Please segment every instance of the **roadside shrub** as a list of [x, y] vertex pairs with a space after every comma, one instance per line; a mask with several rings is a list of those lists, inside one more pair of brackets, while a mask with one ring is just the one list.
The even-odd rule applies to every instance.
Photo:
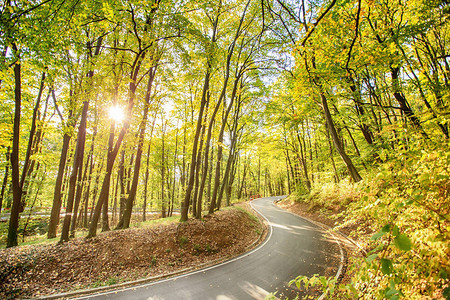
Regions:
[[[356, 184], [345, 182], [335, 185], [326, 185], [312, 192], [308, 201], [327, 207], [334, 204], [347, 203], [347, 208], [341, 215], [345, 218], [343, 226], [359, 226], [355, 236], [367, 251], [366, 257], [350, 257], [349, 266], [350, 282], [333, 289], [336, 299], [354, 298], [371, 299], [450, 299], [450, 203], [449, 199], [450, 187], [450, 153], [446, 144], [425, 148], [419, 141], [415, 144], [410, 143], [407, 147], [401, 148], [394, 158], [383, 157], [384, 161], [366, 175], [363, 182]], [[302, 277], [292, 284], [305, 283], [330, 287], [331, 280], [320, 280], [314, 277], [308, 278]]]

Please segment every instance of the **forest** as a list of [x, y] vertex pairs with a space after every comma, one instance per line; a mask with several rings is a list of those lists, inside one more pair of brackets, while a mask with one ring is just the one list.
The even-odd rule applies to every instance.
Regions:
[[131, 223], [151, 218], [177, 216], [181, 222], [211, 214], [233, 203], [263, 196], [288, 195], [295, 201], [311, 203], [325, 208], [338, 207], [345, 224], [355, 226], [354, 237], [362, 241], [367, 254], [349, 260], [350, 280], [335, 287], [333, 282], [327, 282], [342, 298], [387, 299], [450, 299], [450, 168], [449, 134], [450, 108], [450, 4], [447, 0], [181, 0], [105, 0], [8, 0], [0, 4], [0, 246], [9, 248], [23, 244], [28, 236], [37, 235], [64, 243], [78, 235], [91, 239], [101, 232], [129, 228]]

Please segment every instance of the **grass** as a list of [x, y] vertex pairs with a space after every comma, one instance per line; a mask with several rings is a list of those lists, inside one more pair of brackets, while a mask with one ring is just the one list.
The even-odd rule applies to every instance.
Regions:
[[235, 209], [242, 212], [246, 213], [254, 222], [259, 223], [259, 221], [258, 217], [247, 210], [241, 207], [235, 206], [233, 207], [228, 207], [225, 209]]
[[151, 227], [157, 225], [165, 225], [173, 223], [178, 222], [180, 216], [175, 215], [170, 217], [154, 219], [143, 222], [138, 222], [131, 224], [130, 228], [146, 228]]

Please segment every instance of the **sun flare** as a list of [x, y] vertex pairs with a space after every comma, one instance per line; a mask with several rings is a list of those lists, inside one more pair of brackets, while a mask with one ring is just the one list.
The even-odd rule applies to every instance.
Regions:
[[110, 118], [117, 122], [121, 122], [125, 117], [125, 116], [124, 112], [122, 108], [118, 106], [113, 106], [108, 109], [108, 113]]

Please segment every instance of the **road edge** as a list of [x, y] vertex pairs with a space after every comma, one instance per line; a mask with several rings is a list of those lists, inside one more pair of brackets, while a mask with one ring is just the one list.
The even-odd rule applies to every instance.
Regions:
[[[341, 239], [345, 239], [356, 247], [362, 249], [356, 242], [346, 235], [338, 231], [334, 230], [329, 226], [320, 222], [313, 220], [309, 218], [295, 213], [279, 206], [275, 204], [283, 199], [273, 200], [273, 204], [291, 214], [301, 218], [323, 229], [327, 233], [332, 236], [339, 248], [341, 258], [340, 259], [340, 264], [336, 273], [335, 277], [338, 284], [341, 280], [345, 273], [346, 267], [348, 263], [348, 256], [346, 252], [343, 248], [339, 239], [336, 235], [339, 235]], [[321, 294], [316, 300], [324, 300], [328, 293], [328, 288], [327, 291]]]
[[119, 290], [131, 288], [136, 286], [155, 283], [164, 280], [172, 279], [178, 277], [198, 272], [230, 262], [247, 255], [251, 253], [263, 245], [270, 238], [272, 230], [271, 226], [267, 219], [256, 209], [253, 206], [250, 200], [249, 206], [258, 219], [263, 228], [263, 232], [259, 235], [258, 239], [248, 246], [245, 251], [237, 255], [232, 255], [192, 267], [187, 268], [171, 273], [129, 281], [112, 285], [78, 290], [44, 296], [37, 299], [46, 299], [47, 300], [54, 299], [71, 299], [79, 297], [87, 296], [111, 292], [115, 290]]

